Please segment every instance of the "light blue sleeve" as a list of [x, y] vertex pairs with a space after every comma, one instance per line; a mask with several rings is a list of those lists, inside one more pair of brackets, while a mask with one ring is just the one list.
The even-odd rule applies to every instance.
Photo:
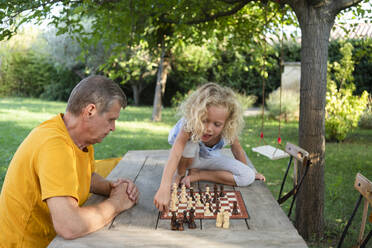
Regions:
[[171, 130], [169, 133], [168, 138], [168, 143], [171, 145], [173, 145], [178, 134], [181, 130], [183, 126], [184, 122], [184, 118], [181, 118]]

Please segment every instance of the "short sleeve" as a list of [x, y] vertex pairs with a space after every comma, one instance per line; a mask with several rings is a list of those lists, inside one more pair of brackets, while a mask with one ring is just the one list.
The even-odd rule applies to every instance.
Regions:
[[49, 140], [43, 144], [36, 159], [36, 169], [40, 182], [42, 200], [52, 197], [59, 196], [71, 196], [78, 200], [79, 200], [78, 195], [79, 186], [76, 168], [76, 157], [74, 153], [74, 149], [64, 140], [61, 138]]

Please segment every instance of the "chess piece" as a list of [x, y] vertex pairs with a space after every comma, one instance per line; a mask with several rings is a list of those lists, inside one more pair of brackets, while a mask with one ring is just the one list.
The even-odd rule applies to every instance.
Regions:
[[211, 202], [215, 203], [216, 203], [216, 202], [218, 199], [218, 195], [217, 191], [215, 191], [213, 197], [213, 201]]
[[219, 212], [219, 205], [220, 203], [218, 199], [217, 198], [215, 210], [214, 214], [217, 215]]
[[188, 198], [187, 210], [189, 210], [193, 207], [193, 203], [191, 197]]
[[172, 211], [171, 224], [171, 230], [178, 230], [178, 225], [177, 221], [176, 212]]
[[206, 190], [205, 195], [209, 195], [210, 197], [210, 189], [208, 185], [206, 185]]
[[204, 207], [204, 216], [212, 216], [213, 215], [210, 210], [209, 203], [206, 203]]
[[173, 212], [177, 211], [177, 208], [176, 203], [174, 199], [172, 199], [171, 202], [170, 206], [170, 210]]
[[186, 188], [185, 184], [183, 184], [181, 190], [181, 195], [180, 202], [182, 203], [186, 203], [187, 201], [187, 197]]
[[210, 203], [209, 194], [206, 194], [205, 197], [206, 198], [205, 201], [206, 203]]
[[218, 188], [217, 184], [214, 184], [214, 193], [217, 194]]
[[229, 227], [229, 217], [230, 219], [229, 212], [225, 210], [224, 209], [223, 216], [223, 225], [222, 227], [226, 229], [230, 228]]
[[195, 213], [194, 215], [195, 211], [194, 208], [191, 208], [189, 214], [189, 222], [188, 226], [190, 229], [194, 229], [196, 228], [195, 219]]
[[193, 201], [195, 201], [194, 190], [193, 192], [193, 187], [190, 187], [190, 196]]
[[189, 223], [189, 221], [187, 217], [187, 210], [184, 210], [183, 213], [183, 223], [186, 223], [184, 224]]
[[196, 206], [198, 207], [202, 207], [203, 205], [201, 202], [200, 196], [198, 193], [196, 196]]
[[216, 227], [222, 227], [223, 218], [223, 214], [222, 212], [218, 212], [216, 218]]
[[221, 193], [220, 191], [220, 197], [224, 197], [225, 195], [224, 190], [224, 186], [222, 185], [221, 184], [220, 189]]
[[237, 206], [237, 201], [235, 201], [234, 200], [233, 205], [232, 215], [238, 215], [239, 214]]
[[178, 230], [180, 231], [184, 231], [183, 223], [183, 219], [181, 219], [183, 218], [179, 219], [178, 224]]

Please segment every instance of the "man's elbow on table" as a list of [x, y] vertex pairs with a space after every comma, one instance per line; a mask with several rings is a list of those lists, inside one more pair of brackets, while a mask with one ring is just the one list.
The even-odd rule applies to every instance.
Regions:
[[69, 197], [53, 197], [46, 200], [49, 208], [54, 228], [57, 234], [65, 239], [74, 239], [85, 235], [89, 233], [91, 228], [89, 227], [88, 223], [86, 223], [80, 218], [79, 213], [81, 210], [75, 198]]

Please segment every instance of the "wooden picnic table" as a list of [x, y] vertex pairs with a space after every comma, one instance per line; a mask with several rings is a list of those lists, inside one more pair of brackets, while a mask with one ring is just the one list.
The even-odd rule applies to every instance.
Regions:
[[[153, 198], [160, 184], [163, 168], [169, 155], [169, 150], [144, 150], [142, 151], [129, 151], [112, 171], [107, 178], [114, 180], [120, 177], [133, 180], [141, 193], [139, 201], [137, 205], [119, 215], [108, 225], [96, 232], [74, 240], [65, 240], [58, 236], [52, 241], [48, 247], [67, 247], [71, 248], [86, 247], [198, 247], [252, 247], [256, 248], [265, 247], [292, 247], [299, 248], [308, 246], [294, 227], [263, 182], [257, 181], [247, 187], [229, 187], [225, 185], [225, 189], [231, 189], [240, 191], [249, 215], [248, 219], [230, 219], [230, 229], [217, 228], [215, 219], [208, 219], [196, 220], [197, 229], [188, 229], [186, 224], [184, 231], [170, 231], [170, 219], [159, 219], [159, 212], [153, 204]], [[104, 200], [103, 196], [93, 195], [85, 204], [90, 205]], [[199, 187], [204, 187], [206, 182], [199, 182]], [[224, 152], [231, 155], [230, 150], [224, 150]]]

